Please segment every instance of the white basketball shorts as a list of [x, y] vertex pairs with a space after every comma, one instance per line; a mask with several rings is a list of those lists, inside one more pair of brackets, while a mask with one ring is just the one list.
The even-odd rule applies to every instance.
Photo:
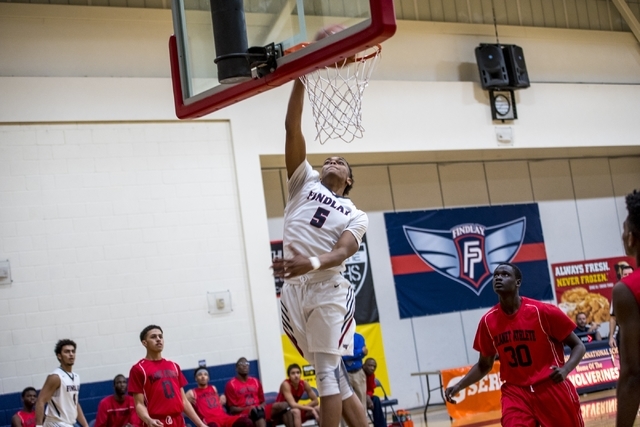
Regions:
[[353, 337], [355, 330], [355, 293], [349, 281], [340, 275], [336, 275], [330, 279], [322, 282], [298, 284], [294, 285], [287, 283], [283, 285], [281, 296], [281, 317], [284, 331], [304, 358], [312, 363], [311, 354], [317, 352], [341, 355], [353, 355]]

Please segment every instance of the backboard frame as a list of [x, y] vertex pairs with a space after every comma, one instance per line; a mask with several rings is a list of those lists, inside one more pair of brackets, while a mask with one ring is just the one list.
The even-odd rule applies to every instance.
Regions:
[[[184, 65], [184, 58], [180, 56], [176, 35], [172, 35], [169, 40], [169, 48], [171, 67], [171, 74], [176, 115], [180, 119], [193, 119], [209, 114], [240, 101], [287, 83], [313, 70], [333, 63], [340, 59], [351, 56], [369, 47], [376, 45], [393, 36], [396, 30], [396, 24], [393, 0], [369, 0], [370, 10], [370, 18], [331, 36], [311, 44], [304, 48], [279, 58], [277, 69], [264, 77], [230, 85], [220, 85], [185, 100], [183, 88], [188, 87], [188, 77]], [[181, 18], [174, 13], [174, 20]]]

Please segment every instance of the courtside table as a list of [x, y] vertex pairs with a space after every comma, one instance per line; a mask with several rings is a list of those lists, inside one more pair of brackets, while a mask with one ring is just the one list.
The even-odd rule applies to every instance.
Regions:
[[[430, 404], [431, 394], [432, 391], [440, 390], [440, 392], [444, 404], [445, 401], [442, 380], [442, 378], [440, 370], [435, 370], [433, 371], [426, 371], [411, 373], [411, 376], [423, 376], [426, 378], [427, 392], [427, 397], [424, 409], [423, 415], [425, 423], [427, 423], [427, 410]], [[438, 379], [438, 385], [432, 388], [430, 385], [430, 376], [436, 375]]]

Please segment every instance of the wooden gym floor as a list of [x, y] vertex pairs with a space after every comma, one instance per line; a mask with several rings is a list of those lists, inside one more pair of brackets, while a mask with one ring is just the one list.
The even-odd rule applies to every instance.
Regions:
[[[436, 406], [428, 410], [428, 424], [425, 424], [423, 417], [423, 408], [418, 408], [411, 410], [411, 415], [414, 427], [487, 427], [500, 426], [500, 411], [481, 414], [461, 420], [450, 421], [445, 406]], [[581, 401], [583, 417], [585, 421], [585, 427], [615, 427], [615, 420], [616, 408], [615, 389], [588, 394], [581, 395]], [[638, 418], [633, 426], [640, 426], [640, 418]]]

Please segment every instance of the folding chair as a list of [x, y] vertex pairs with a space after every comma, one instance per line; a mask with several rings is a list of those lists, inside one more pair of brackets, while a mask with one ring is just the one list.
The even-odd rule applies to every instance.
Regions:
[[379, 399], [384, 412], [385, 418], [387, 418], [387, 408], [391, 408], [390, 409], [395, 419], [399, 419], [393, 406], [398, 404], [398, 399], [390, 399], [387, 395], [385, 390], [378, 378], [375, 378], [376, 387], [380, 387], [383, 393], [384, 399]]

